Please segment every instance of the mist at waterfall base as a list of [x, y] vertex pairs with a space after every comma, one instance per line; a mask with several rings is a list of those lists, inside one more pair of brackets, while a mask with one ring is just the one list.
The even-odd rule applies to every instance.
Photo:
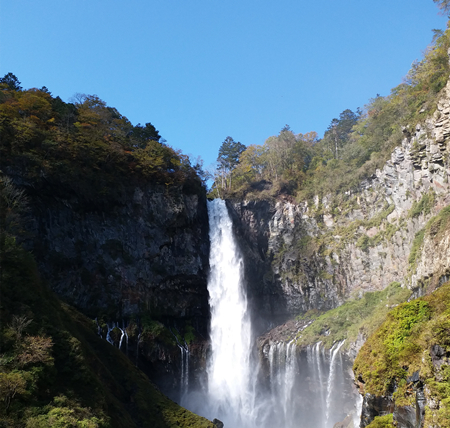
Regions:
[[258, 352], [252, 329], [251, 320], [245, 291], [243, 273], [243, 261], [233, 235], [232, 223], [225, 202], [216, 198], [208, 203], [210, 230], [210, 276], [208, 282], [211, 311], [211, 325], [210, 329], [211, 349], [205, 379], [196, 382], [197, 388], [191, 387], [185, 374], [189, 369], [184, 367], [181, 382], [181, 405], [211, 420], [216, 418], [222, 421], [226, 428], [332, 428], [335, 423], [342, 420], [350, 413], [354, 413], [354, 427], [359, 426], [359, 415], [355, 407], [359, 398], [352, 386], [350, 374], [350, 364], [339, 351], [344, 342], [336, 343], [331, 350], [325, 350], [319, 343], [299, 353], [293, 340], [289, 343], [266, 341]]

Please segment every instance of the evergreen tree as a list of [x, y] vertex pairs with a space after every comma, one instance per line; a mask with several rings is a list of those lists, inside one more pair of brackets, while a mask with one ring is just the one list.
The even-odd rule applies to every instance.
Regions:
[[346, 109], [339, 115], [339, 119], [333, 118], [324, 136], [323, 142], [329, 151], [333, 153], [333, 158], [338, 159], [341, 150], [349, 141], [353, 126], [356, 124], [361, 114], [359, 108], [355, 114], [351, 109]]
[[223, 191], [224, 190], [231, 187], [231, 181], [232, 177], [231, 173], [236, 167], [239, 163], [239, 158], [242, 152], [245, 152], [246, 146], [239, 142], [235, 142], [232, 137], [228, 136], [224, 141], [220, 147], [218, 156], [217, 160], [218, 166], [217, 174], [220, 181], [220, 185]]
[[21, 83], [18, 79], [13, 73], [9, 72], [4, 77], [0, 79], [0, 84], [2, 84], [6, 85], [6, 89], [17, 91], [23, 90], [19, 83]]

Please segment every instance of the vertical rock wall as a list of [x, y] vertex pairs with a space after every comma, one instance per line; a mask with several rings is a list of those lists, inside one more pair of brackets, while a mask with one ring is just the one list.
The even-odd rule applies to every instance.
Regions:
[[197, 318], [209, 319], [206, 282], [209, 249], [207, 216], [205, 195], [184, 193], [181, 188], [173, 188], [169, 191], [162, 186], [148, 185], [128, 189], [129, 193], [116, 203], [103, 210], [89, 210], [75, 199], [42, 198], [38, 196], [32, 200], [34, 237], [33, 248], [44, 274], [57, 294], [93, 317], [104, 314], [116, 320], [144, 312], [156, 317]]
[[265, 316], [281, 319], [315, 308], [328, 309], [339, 305], [347, 298], [364, 292], [383, 289], [393, 281], [401, 282], [420, 293], [425, 280], [439, 282], [441, 277], [446, 277], [450, 259], [448, 238], [423, 244], [417, 263], [411, 263], [410, 254], [416, 234], [423, 229], [429, 219], [450, 203], [448, 176], [450, 172], [449, 156], [450, 132], [450, 86], [446, 84], [434, 115], [412, 129], [404, 128], [402, 144], [394, 150], [386, 164], [355, 191], [297, 203], [289, 200], [267, 201], [235, 201], [231, 204], [235, 212], [237, 227], [246, 256], [249, 293]]

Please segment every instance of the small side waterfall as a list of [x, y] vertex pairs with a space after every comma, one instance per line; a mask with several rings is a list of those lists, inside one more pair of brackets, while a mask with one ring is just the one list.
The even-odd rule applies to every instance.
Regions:
[[170, 328], [169, 328], [176, 342], [181, 354], [180, 357], [181, 363], [180, 386], [180, 399], [182, 403], [187, 395], [189, 391], [189, 347], [186, 341], [181, 342], [181, 335], [180, 337], [179, 332], [175, 327], [176, 333]]
[[125, 338], [125, 353], [128, 354], [128, 334], [126, 328], [125, 322], [122, 323], [122, 328], [118, 327], [121, 331], [122, 333], [119, 344], [119, 349], [123, 349], [122, 348], [123, 339]]
[[280, 342], [271, 345], [269, 351], [269, 365], [272, 408], [273, 408], [279, 423], [286, 427], [294, 427], [293, 395], [292, 395], [298, 369], [297, 363], [296, 346], [295, 341], [293, 340], [288, 343]]
[[[321, 409], [326, 409], [326, 404], [324, 393], [324, 386], [325, 384], [324, 379], [322, 376], [322, 370], [326, 368], [327, 364], [323, 356], [324, 355], [321, 351], [321, 342], [317, 342], [315, 345], [307, 347], [307, 361], [312, 371], [311, 378], [315, 387], [314, 392], [316, 393], [319, 404]], [[320, 427], [325, 427], [326, 423], [325, 419], [321, 414], [318, 418], [318, 422]]]
[[332, 393], [335, 368], [335, 363], [336, 357], [345, 340], [333, 345], [330, 351], [330, 367], [328, 379], [327, 384], [327, 388], [326, 411], [326, 425], [328, 425], [329, 418], [330, 414], [331, 401], [332, 397]]
[[188, 393], [189, 387], [189, 349], [187, 345], [185, 346], [178, 345], [181, 352], [181, 381], [180, 379], [181, 387], [181, 397], [183, 397]]
[[115, 323], [109, 324], [108, 322], [107, 327], [107, 329], [106, 340], [111, 344], [114, 346], [114, 343], [112, 339], [110, 334], [115, 327], [116, 327]]
[[140, 330], [137, 337], [136, 352], [136, 359], [135, 363], [136, 367], [138, 367], [139, 359], [139, 349], [141, 334]]

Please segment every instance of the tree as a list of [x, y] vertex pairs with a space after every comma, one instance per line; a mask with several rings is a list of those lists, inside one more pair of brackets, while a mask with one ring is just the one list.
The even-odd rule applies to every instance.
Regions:
[[349, 142], [353, 127], [357, 122], [362, 113], [358, 110], [355, 114], [351, 109], [346, 109], [339, 115], [339, 119], [333, 118], [323, 138], [323, 143], [328, 150], [333, 153], [333, 157], [338, 160], [339, 154], [342, 148]]
[[217, 161], [225, 165], [231, 170], [235, 168], [239, 162], [239, 158], [241, 154], [247, 147], [239, 142], [235, 142], [232, 137], [228, 136], [224, 141], [219, 149], [219, 153]]
[[[217, 159], [218, 165], [218, 173], [220, 178], [221, 184], [222, 189], [231, 188], [231, 173], [236, 167], [239, 163], [239, 158], [241, 154], [247, 147], [239, 142], [235, 142], [232, 137], [228, 136], [221, 145], [219, 149], [219, 154]], [[229, 181], [227, 184], [227, 179]]]
[[280, 132], [278, 136], [269, 137], [264, 144], [264, 150], [263, 157], [266, 170], [266, 175], [269, 180], [276, 181], [281, 178], [295, 180], [299, 173], [304, 170], [307, 160], [310, 156], [307, 149], [311, 144], [317, 140], [317, 133], [300, 134], [296, 135], [291, 131], [287, 124]]
[[53, 343], [51, 338], [40, 336], [26, 336], [23, 341], [21, 345], [21, 352], [17, 358], [20, 366], [24, 366], [28, 364], [34, 364], [38, 363], [49, 364], [53, 362], [50, 352], [52, 348]]
[[9, 327], [15, 336], [17, 341], [20, 342], [22, 341], [22, 336], [25, 329], [31, 324], [32, 320], [33, 319], [29, 319], [25, 316], [23, 316], [13, 315], [12, 322], [9, 326]]
[[434, 3], [437, 4], [437, 5], [441, 11], [441, 14], [444, 15], [450, 15], [450, 0], [433, 0]]
[[161, 138], [159, 131], [150, 123], [146, 123], [144, 127], [139, 123], [134, 127], [130, 133], [130, 138], [132, 139], [132, 143], [133, 147], [145, 148], [149, 141], [155, 141], [160, 142]]
[[12, 372], [10, 373], [0, 373], [0, 396], [2, 397], [6, 410], [8, 410], [12, 401], [16, 395], [20, 395], [26, 393], [26, 381], [23, 376], [20, 372]]
[[0, 84], [2, 84], [6, 85], [6, 89], [12, 90], [15, 91], [21, 91], [22, 89], [21, 85], [20, 87], [20, 83], [21, 83], [13, 73], [9, 72], [4, 77], [0, 79]]

